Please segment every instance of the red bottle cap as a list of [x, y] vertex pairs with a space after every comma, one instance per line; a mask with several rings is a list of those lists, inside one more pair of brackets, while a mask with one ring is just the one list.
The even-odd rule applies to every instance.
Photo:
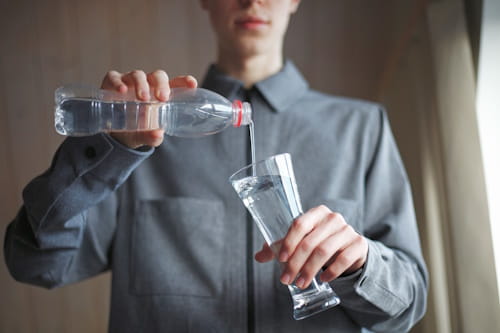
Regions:
[[241, 125], [243, 114], [243, 103], [239, 100], [235, 100], [233, 103], [233, 107], [237, 112], [237, 119], [235, 123], [234, 122], [234, 127], [240, 127]]

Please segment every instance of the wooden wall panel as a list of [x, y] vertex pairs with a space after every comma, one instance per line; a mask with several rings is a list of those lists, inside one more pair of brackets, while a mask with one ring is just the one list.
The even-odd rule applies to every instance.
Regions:
[[384, 73], [387, 61], [394, 52], [403, 33], [409, 17], [413, 14], [418, 1], [398, 1], [394, 0], [371, 3], [356, 1], [303, 1], [299, 10], [292, 19], [285, 46], [286, 54], [291, 57], [304, 72], [313, 87], [331, 93], [375, 100], [379, 97], [377, 88]]

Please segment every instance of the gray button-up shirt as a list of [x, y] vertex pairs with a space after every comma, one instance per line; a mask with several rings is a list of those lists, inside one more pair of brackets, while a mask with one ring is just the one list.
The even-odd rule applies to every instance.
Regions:
[[5, 247], [6, 261], [12, 275], [18, 280], [50, 288], [78, 281], [107, 270], [113, 270], [110, 332], [359, 332], [366, 328], [373, 331], [400, 332], [408, 330], [426, 311], [427, 274], [420, 247], [409, 184], [383, 109], [377, 104], [326, 95], [312, 90], [291, 62], [287, 62], [281, 71], [246, 91], [241, 83], [218, 72], [214, 66], [210, 68], [203, 85], [231, 99], [246, 99], [252, 103], [258, 160], [282, 152], [291, 152], [300, 195], [305, 209], [324, 204], [343, 215], [348, 223], [369, 239], [369, 254], [363, 269], [330, 282], [342, 300], [339, 306], [301, 321], [292, 320], [292, 305], [288, 289], [279, 282], [280, 269], [275, 262], [260, 264], [252, 258], [264, 241], [228, 181], [229, 175], [250, 162], [248, 128], [230, 128], [218, 134], [196, 139], [167, 137], [160, 147], [143, 151], [127, 149], [105, 134], [82, 138], [68, 138], [62, 143], [49, 170], [28, 184], [23, 193], [24, 204], [6, 232]]

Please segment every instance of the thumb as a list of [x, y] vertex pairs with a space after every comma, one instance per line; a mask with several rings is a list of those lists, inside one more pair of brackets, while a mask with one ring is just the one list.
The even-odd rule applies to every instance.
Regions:
[[273, 252], [269, 246], [266, 244], [265, 242], [261, 250], [255, 254], [255, 260], [261, 263], [264, 263], [270, 261], [275, 257]]
[[110, 135], [121, 143], [128, 147], [134, 149], [146, 145], [146, 146], [157, 147], [162, 143], [164, 135], [164, 130], [151, 130], [149, 131], [141, 131], [119, 132], [111, 132]]

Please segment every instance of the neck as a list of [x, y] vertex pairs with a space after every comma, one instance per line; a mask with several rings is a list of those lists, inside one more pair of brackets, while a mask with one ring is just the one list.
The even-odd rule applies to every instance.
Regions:
[[245, 57], [230, 55], [226, 53], [220, 53], [216, 64], [218, 68], [226, 74], [231, 76], [243, 82], [246, 89], [249, 88], [258, 82], [280, 71], [283, 65], [283, 58], [281, 54], [271, 56], [265, 55], [254, 55]]

